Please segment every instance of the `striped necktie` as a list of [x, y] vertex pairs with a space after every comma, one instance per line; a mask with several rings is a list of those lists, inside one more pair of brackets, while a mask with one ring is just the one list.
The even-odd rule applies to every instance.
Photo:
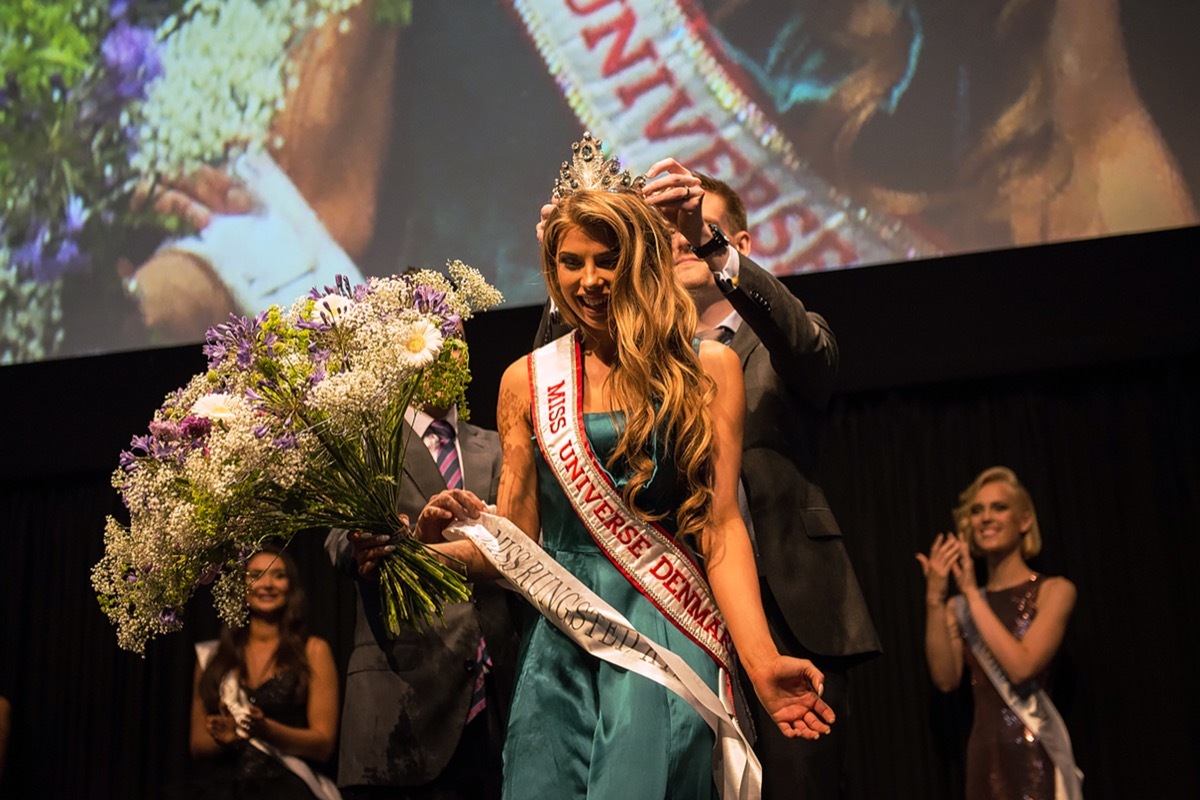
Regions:
[[[463, 478], [456, 445], [454, 428], [444, 420], [435, 420], [429, 424], [429, 431], [437, 436], [438, 444], [435, 460], [448, 488], [453, 489], [463, 488]], [[473, 687], [467, 719], [468, 724], [486, 708], [486, 676], [492, 666], [485, 639], [481, 636], [478, 643], [476, 662], [477, 671]]]
[[440, 472], [444, 478], [447, 488], [453, 489], [463, 488], [462, 472], [457, 451], [454, 428], [444, 420], [435, 420], [429, 424], [429, 431], [437, 436], [438, 444], [435, 459]]

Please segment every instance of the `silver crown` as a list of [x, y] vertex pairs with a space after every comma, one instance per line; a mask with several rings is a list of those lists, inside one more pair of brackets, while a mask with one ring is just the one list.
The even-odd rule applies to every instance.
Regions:
[[553, 197], [560, 200], [580, 190], [599, 190], [613, 192], [631, 191], [641, 194], [646, 182], [645, 175], [634, 176], [627, 170], [622, 170], [617, 158], [605, 159], [602, 153], [603, 141], [585, 131], [581, 141], [572, 143], [573, 158], [571, 163], [563, 162], [553, 190]]

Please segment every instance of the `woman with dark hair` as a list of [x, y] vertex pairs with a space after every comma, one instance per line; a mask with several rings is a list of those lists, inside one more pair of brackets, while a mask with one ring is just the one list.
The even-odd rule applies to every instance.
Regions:
[[[809, 661], [780, 656], [766, 627], [750, 540], [739, 513], [737, 495], [744, 404], [741, 365], [733, 351], [715, 342], [695, 343], [696, 310], [673, 272], [672, 227], [652, 202], [672, 214], [682, 232], [698, 244], [705, 232], [696, 178], [672, 174], [656, 181], [648, 202], [631, 178], [599, 155], [600, 143], [586, 136], [556, 189], [558, 203], [544, 221], [542, 275], [570, 333], [509, 366], [501, 381], [497, 418], [504, 452], [496, 512], [521, 530], [504, 545], [509, 568], [521, 557], [521, 569], [504, 575], [543, 611], [524, 636], [504, 755], [504, 797], [705, 798], [724, 793], [758, 791], [729, 787], [730, 763], [749, 746], [714, 764], [714, 717], [705, 717], [694, 698], [723, 691], [732, 645], [756, 691], [785, 735], [815, 738], [828, 731], [834, 714], [819, 697], [823, 676]], [[484, 506], [471, 494], [454, 490], [433, 497], [418, 519], [418, 534], [427, 541], [437, 538], [450, 519], [475, 516]], [[497, 576], [497, 569], [470, 540], [435, 545], [464, 565], [470, 580]], [[661, 679], [660, 660], [679, 657], [702, 691], [678, 691]], [[626, 662], [616, 661], [648, 638], [656, 648]], [[593, 612], [604, 606], [617, 613], [602, 620]], [[540, 533], [541, 550], [529, 540]], [[595, 597], [580, 605], [571, 598]]]
[[[1081, 773], [1076, 769], [1066, 728], [1045, 691], [1050, 663], [1060, 647], [1076, 598], [1075, 586], [1065, 577], [1049, 577], [1032, 570], [1025, 562], [1041, 550], [1041, 536], [1032, 499], [1011, 469], [998, 466], [984, 471], [960, 495], [960, 505], [953, 511], [959, 535], [939, 534], [928, 555], [916, 555], [926, 578], [927, 621], [925, 647], [931, 678], [938, 689], [949, 693], [961, 684], [965, 664], [969, 670], [974, 700], [974, 719], [967, 750], [967, 800], [1002, 800], [1019, 797], [1044, 800], [1080, 797]], [[977, 585], [973, 558], [986, 558], [985, 586]], [[951, 574], [962, 594], [947, 600]]]
[[223, 628], [219, 642], [199, 643], [191, 715], [190, 750], [194, 758], [205, 760], [202, 780], [192, 785], [197, 796], [262, 798], [337, 797], [336, 788], [305, 762], [326, 762], [333, 756], [338, 726], [338, 681], [330, 646], [321, 638], [308, 635], [304, 592], [296, 582], [297, 571], [294, 560], [280, 548], [272, 545], [253, 555], [247, 563], [248, 624], [238, 629]]

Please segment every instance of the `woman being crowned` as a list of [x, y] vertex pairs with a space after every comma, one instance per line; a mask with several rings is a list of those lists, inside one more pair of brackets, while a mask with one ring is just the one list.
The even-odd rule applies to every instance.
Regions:
[[[540, 258], [549, 294], [573, 332], [510, 365], [501, 381], [497, 418], [504, 452], [496, 513], [533, 538], [541, 531], [541, 550], [525, 535], [503, 545], [505, 577], [543, 612], [525, 634], [504, 754], [504, 797], [693, 798], [757, 794], [756, 779], [722, 777], [736, 757], [714, 757], [715, 729], [730, 728], [729, 715], [706, 713], [697, 697], [723, 694], [733, 651], [785, 736], [818, 738], [835, 716], [819, 696], [824, 676], [808, 661], [780, 656], [767, 631], [749, 537], [737, 509], [744, 401], [742, 369], [734, 352], [715, 342], [694, 343], [695, 307], [672, 273], [671, 220], [696, 245], [704, 229], [697, 178], [668, 172], [646, 188], [600, 155], [600, 142], [586, 134], [555, 188], [557, 205], [545, 221]], [[417, 530], [426, 541], [437, 539], [453, 520], [477, 516], [485, 507], [476, 497], [460, 490], [435, 495], [420, 517]], [[435, 544], [444, 555], [462, 560], [471, 581], [499, 576], [495, 565], [469, 539]], [[517, 550], [541, 556], [547, 565], [510, 555]], [[573, 618], [563, 609], [584, 595], [594, 599], [576, 604]], [[752, 754], [743, 746], [749, 773], [758, 769]], [[615, 614], [599, 622], [599, 607]]]

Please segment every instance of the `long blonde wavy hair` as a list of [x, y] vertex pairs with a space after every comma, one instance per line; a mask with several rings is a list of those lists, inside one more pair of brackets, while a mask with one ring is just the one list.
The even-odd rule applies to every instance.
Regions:
[[631, 472], [622, 494], [627, 505], [646, 520], [661, 520], [666, 514], [653, 514], [638, 506], [637, 498], [655, 474], [654, 439], [660, 437], [672, 455], [685, 496], [676, 513], [679, 536], [694, 536], [703, 548], [703, 535], [711, 518], [714, 477], [714, 424], [707, 408], [716, 391], [712, 380], [703, 370], [692, 344], [697, 321], [695, 305], [674, 276], [670, 228], [663, 216], [633, 192], [579, 191], [561, 200], [546, 222], [541, 253], [543, 273], [550, 295], [567, 325], [580, 327], [563, 294], [557, 276], [557, 252], [568, 231], [577, 228], [618, 255], [609, 297], [609, 322], [616, 345], [616, 355], [605, 391], [613, 409], [625, 412], [626, 419], [616, 447], [607, 464], [611, 468], [623, 461]]

